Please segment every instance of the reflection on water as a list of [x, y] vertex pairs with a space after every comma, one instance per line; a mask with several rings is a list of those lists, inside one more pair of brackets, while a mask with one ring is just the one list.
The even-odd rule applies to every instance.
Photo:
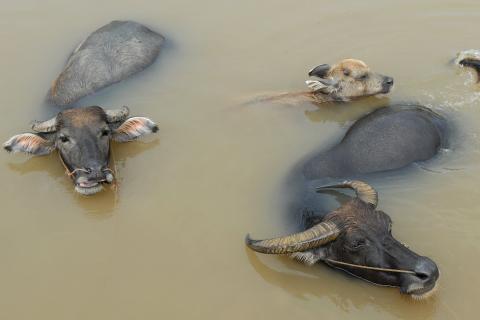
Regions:
[[357, 100], [347, 103], [327, 103], [318, 105], [316, 110], [306, 110], [305, 114], [310, 121], [317, 122], [335, 122], [341, 124], [346, 124], [352, 121], [352, 119], [356, 119], [378, 108], [389, 105], [390, 101], [389, 97], [384, 97], [380, 98], [376, 97], [368, 97], [368, 98]]
[[[120, 187], [86, 199], [76, 194], [56, 155], [34, 158], [0, 152], [0, 177], [2, 181], [0, 239], [0, 319], [143, 319], [162, 318], [229, 319], [262, 318], [277, 319], [468, 319], [477, 316], [476, 296], [480, 282], [477, 266], [480, 258], [478, 206], [480, 167], [479, 125], [480, 121], [480, 88], [470, 71], [447, 63], [460, 50], [480, 47], [476, 30], [480, 16], [479, 1], [450, 1], [438, 0], [391, 2], [377, 0], [341, 2], [319, 0], [231, 1], [210, 0], [206, 1], [140, 0], [136, 2], [86, 0], [73, 4], [58, 0], [43, 1], [23, 0], [2, 3], [0, 36], [5, 40], [0, 61], [2, 87], [0, 133], [3, 140], [28, 128], [29, 121], [47, 119], [61, 110], [44, 104], [45, 92], [61, 70], [69, 53], [88, 33], [114, 19], [136, 19], [166, 36], [167, 41], [158, 61], [142, 73], [80, 101], [78, 105], [100, 105], [108, 109], [128, 104], [134, 116], [146, 116], [158, 122], [160, 130], [153, 141], [113, 145]], [[415, 304], [393, 289], [374, 286], [323, 266], [309, 268], [284, 258], [257, 256], [245, 249], [243, 240], [246, 233], [265, 236], [283, 233], [289, 224], [284, 218], [284, 182], [291, 168], [308, 154], [327, 148], [340, 139], [353, 120], [382, 105], [411, 102], [427, 105], [448, 118], [453, 127], [451, 147], [438, 158], [394, 173], [372, 177], [369, 181], [380, 193], [380, 205], [393, 219], [395, 237], [435, 260], [441, 271], [441, 287], [434, 300]], [[339, 104], [242, 105], [262, 92], [304, 91], [306, 72], [310, 67], [351, 57], [364, 60], [373, 70], [396, 78], [392, 94]], [[321, 194], [328, 206], [334, 206], [339, 194]]]
[[31, 157], [20, 163], [8, 163], [8, 167], [22, 175], [34, 172], [45, 172], [64, 187], [66, 193], [70, 193], [77, 204], [93, 217], [103, 218], [112, 213], [119, 200], [119, 196], [120, 188], [123, 182], [121, 171], [125, 167], [127, 159], [155, 147], [159, 145], [159, 138], [147, 143], [138, 142], [128, 143], [130, 147], [124, 147], [123, 144], [112, 142], [110, 162], [115, 173], [115, 180], [113, 184], [109, 185], [104, 185], [104, 191], [94, 196], [88, 197], [83, 196], [74, 191], [72, 183], [61, 166], [45, 166], [45, 161], [56, 161], [61, 165], [61, 161], [58, 158], [57, 152], [47, 156], [41, 157]]
[[[338, 276], [334, 275], [334, 271], [328, 269], [325, 265], [315, 265], [310, 268], [319, 269], [312, 272], [314, 274], [305, 273], [308, 269], [304, 266], [284, 257], [277, 259], [282, 269], [286, 269], [289, 271], [283, 272], [270, 267], [259, 259], [258, 255], [250, 250], [245, 250], [250, 263], [257, 273], [267, 282], [284, 290], [296, 298], [307, 299], [313, 296], [319, 299], [324, 297], [328, 298], [330, 302], [345, 312], [349, 313], [354, 312], [359, 309], [363, 309], [373, 304], [377, 309], [391, 313], [400, 318], [409, 318], [413, 316], [431, 317], [435, 309], [438, 298], [436, 297], [427, 301], [423, 301], [419, 303], [414, 303], [407, 297], [398, 297], [397, 288], [392, 288], [382, 287], [378, 290], [384, 290], [382, 296], [371, 299], [366, 299], [364, 295], [360, 294], [355, 290], [345, 292], [337, 290], [336, 282], [338, 281]], [[348, 278], [352, 286], [369, 286], [361, 280], [342, 272], [343, 277]], [[320, 272], [327, 273], [331, 273], [332, 278], [326, 278], [320, 279], [314, 275]], [[392, 306], [391, 299], [396, 296], [396, 303], [402, 305], [407, 308], [401, 309]]]

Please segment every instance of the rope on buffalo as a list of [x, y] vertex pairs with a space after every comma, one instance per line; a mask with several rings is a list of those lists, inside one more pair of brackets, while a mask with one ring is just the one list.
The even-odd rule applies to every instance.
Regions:
[[[115, 160], [112, 145], [110, 148], [111, 161], [113, 164], [113, 170], [108, 167], [104, 170], [110, 171], [111, 172], [113, 176], [113, 180], [111, 184], [112, 190], [113, 190], [115, 194], [115, 198], [117, 197], [118, 187], [117, 173]], [[65, 163], [59, 151], [58, 153], [59, 157], [63, 166], [64, 166], [66, 175], [72, 179], [73, 179], [73, 175], [78, 171], [88, 172], [89, 171], [83, 168], [77, 168], [72, 171], [71, 172]], [[117, 200], [116, 198], [115, 201]]]
[[113, 166], [113, 170], [109, 168], [107, 169], [110, 170], [112, 172], [114, 179], [112, 182], [112, 188], [115, 193], [115, 202], [117, 202], [117, 200], [119, 185], [117, 178], [117, 171], [115, 158], [113, 148], [113, 144], [110, 145], [110, 150], [111, 162]]
[[72, 179], [73, 179], [73, 175], [78, 171], [89, 172], [85, 169], [81, 168], [77, 168], [72, 171], [71, 172], [65, 163], [60, 153], [58, 151], [58, 154], [62, 164], [64, 167], [66, 171], [66, 175]]
[[408, 270], [397, 269], [393, 269], [376, 267], [365, 266], [361, 265], [348, 263], [330, 259], [324, 259], [323, 261], [330, 263], [346, 266], [355, 268], [371, 270], [384, 272], [403, 273], [412, 274], [416, 274], [416, 272]]

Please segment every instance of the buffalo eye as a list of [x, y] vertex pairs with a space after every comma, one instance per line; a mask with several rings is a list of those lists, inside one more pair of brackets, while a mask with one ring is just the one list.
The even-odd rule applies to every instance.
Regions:
[[345, 69], [344, 68], [343, 73], [345, 76], [349, 76], [351, 72], [350, 71], [349, 69]]
[[111, 131], [107, 129], [103, 129], [101, 132], [101, 136], [104, 137], [109, 136], [110, 132]]
[[368, 78], [368, 74], [364, 74], [362, 75], [357, 79], [362, 80], [366, 80]]
[[350, 248], [354, 250], [356, 250], [364, 246], [365, 246], [366, 242], [365, 239], [359, 239], [352, 241], [349, 245]]
[[65, 143], [69, 141], [69, 138], [67, 136], [63, 135], [62, 134], [59, 138], [61, 142]]

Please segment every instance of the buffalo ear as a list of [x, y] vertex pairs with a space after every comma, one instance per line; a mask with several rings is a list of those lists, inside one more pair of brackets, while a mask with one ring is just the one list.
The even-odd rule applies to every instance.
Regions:
[[22, 133], [24, 134], [19, 134], [12, 137], [7, 141], [3, 144], [3, 148], [9, 152], [13, 152], [14, 153], [19, 152], [23, 152], [34, 155], [44, 155], [48, 154], [55, 149], [55, 145], [51, 142], [36, 134], [32, 133]]
[[311, 266], [320, 261], [323, 261], [327, 256], [327, 249], [324, 247], [319, 247], [311, 250], [304, 251], [300, 252], [296, 252], [290, 255], [290, 257], [298, 262]]
[[320, 92], [326, 94], [331, 94], [335, 92], [337, 88], [336, 89], [337, 82], [331, 79], [326, 79], [320, 78], [317, 80], [307, 80], [305, 81], [308, 87], [314, 92]]
[[124, 121], [118, 128], [114, 130], [112, 138], [115, 141], [120, 142], [124, 142], [131, 141], [148, 134], [158, 132], [158, 126], [151, 120], [147, 118], [143, 117], [132, 117]]
[[314, 92], [318, 92], [329, 95], [335, 93], [336, 89], [337, 81], [326, 77], [331, 68], [331, 66], [327, 64], [323, 64], [316, 67], [309, 71], [308, 75], [313, 76], [317, 78], [316, 80], [307, 80], [306, 83], [309, 88]]
[[314, 76], [320, 78], [324, 78], [327, 74], [328, 72], [331, 68], [331, 66], [327, 64], [322, 64], [320, 65], [315, 67], [309, 71], [308, 75], [310, 76]]
[[471, 59], [467, 58], [460, 61], [459, 60], [459, 64], [465, 67], [470, 67], [474, 69], [477, 73], [478, 78], [480, 79], [480, 61], [476, 59]]

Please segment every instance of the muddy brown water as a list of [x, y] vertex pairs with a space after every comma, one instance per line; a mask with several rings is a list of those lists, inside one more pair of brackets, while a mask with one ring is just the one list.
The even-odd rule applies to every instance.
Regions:
[[[480, 47], [478, 35], [479, 1], [245, 1], [79, 1], [69, 4], [59, 0], [35, 1], [6, 1], [0, 10], [2, 53], [0, 64], [1, 107], [0, 134], [3, 140], [27, 129], [30, 120], [43, 119], [56, 112], [42, 102], [52, 79], [57, 75], [71, 50], [90, 32], [113, 19], [132, 19], [146, 24], [167, 36], [168, 43], [157, 62], [146, 71], [81, 102], [85, 105], [98, 104], [107, 107], [130, 106], [134, 114], [148, 116], [159, 122], [160, 134], [146, 141], [113, 146], [120, 183], [117, 193], [110, 190], [88, 199], [75, 194], [56, 155], [34, 158], [0, 152], [1, 205], [0, 242], [0, 319], [239, 319], [474, 319], [478, 311], [480, 247], [480, 216], [478, 210], [480, 167], [480, 90], [471, 72], [447, 64], [458, 50]], [[435, 297], [423, 303], [413, 302], [393, 289], [374, 286], [323, 266], [308, 268], [281, 257], [255, 255], [244, 247], [243, 238], [248, 231], [259, 238], [279, 234], [287, 228], [281, 218], [281, 185], [291, 166], [306, 154], [335, 142], [354, 119], [380, 105], [406, 101], [420, 102], [447, 116], [457, 129], [451, 147], [431, 162], [413, 166], [399, 174], [386, 175], [374, 183], [380, 194], [380, 208], [392, 215], [395, 237], [436, 261], [441, 271], [440, 287]], [[351, 104], [314, 106], [241, 105], [251, 97], [264, 92], [302, 89], [308, 68], [333, 61], [352, 56], [366, 61], [373, 69], [396, 78], [395, 91], [387, 97], [364, 99]]]

